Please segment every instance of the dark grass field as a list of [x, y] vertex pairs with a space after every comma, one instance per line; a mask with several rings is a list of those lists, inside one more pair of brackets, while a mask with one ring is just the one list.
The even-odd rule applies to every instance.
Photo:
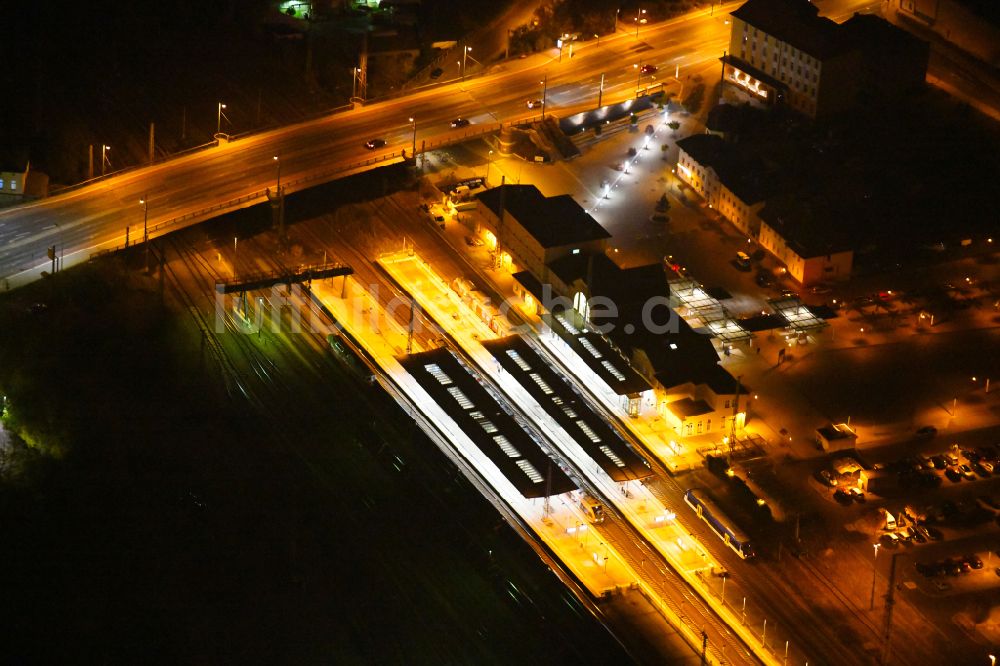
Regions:
[[23, 427], [45, 452], [19, 450], [0, 485], [0, 587], [4, 592], [0, 661], [7, 663], [566, 663], [623, 663], [626, 655], [386, 395], [374, 389], [332, 357], [305, 350], [306, 359], [320, 367], [324, 381], [290, 379], [288, 400], [266, 416], [225, 397], [213, 357], [202, 353], [194, 326], [160, 302], [154, 283], [135, 274], [123, 258], [111, 257], [4, 296], [0, 303], [0, 383], [9, 401], [9, 425]]

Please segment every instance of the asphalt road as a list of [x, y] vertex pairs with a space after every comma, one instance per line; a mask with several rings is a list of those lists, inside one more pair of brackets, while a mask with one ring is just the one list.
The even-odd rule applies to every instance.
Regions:
[[[490, 67], [481, 77], [424, 89], [404, 97], [386, 100], [205, 149], [163, 163], [110, 176], [50, 198], [0, 213], [0, 290], [15, 288], [52, 268], [45, 251], [54, 245], [64, 268], [88, 259], [95, 251], [115, 249], [142, 240], [144, 207], [148, 209], [147, 225], [151, 238], [215, 216], [219, 212], [259, 202], [265, 188], [276, 188], [279, 175], [288, 192], [334, 178], [373, 159], [396, 158], [415, 143], [428, 148], [494, 129], [500, 124], [537, 116], [524, 102], [542, 97], [542, 80], [547, 80], [546, 110], [563, 115], [595, 106], [604, 73], [604, 103], [630, 98], [637, 85], [669, 81], [677, 70], [720, 57], [728, 41], [727, 13], [739, 5], [735, 2], [713, 12], [701, 10], [657, 25], [642, 28], [638, 39], [630, 32], [579, 45], [571, 59], [565, 49], [560, 61], [556, 48], [523, 60], [513, 60]], [[826, 2], [821, 11], [840, 21], [856, 10], [870, 8], [871, 2]], [[386, 139], [386, 147], [371, 152], [362, 145], [370, 138]], [[659, 71], [639, 78], [639, 62], [656, 65]], [[450, 120], [459, 116], [472, 120], [467, 128], [451, 129]], [[408, 118], [415, 117], [416, 133]]]

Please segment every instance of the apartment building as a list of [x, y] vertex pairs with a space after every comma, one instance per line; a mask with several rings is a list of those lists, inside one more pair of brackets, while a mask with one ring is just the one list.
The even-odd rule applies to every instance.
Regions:
[[929, 46], [875, 15], [856, 15], [842, 25], [818, 15], [818, 7], [808, 0], [749, 0], [732, 13], [729, 49], [723, 59], [723, 81], [746, 94], [750, 99], [768, 106], [787, 106], [813, 118], [828, 117], [856, 105], [860, 91], [882, 94], [902, 92], [922, 83], [925, 78]]

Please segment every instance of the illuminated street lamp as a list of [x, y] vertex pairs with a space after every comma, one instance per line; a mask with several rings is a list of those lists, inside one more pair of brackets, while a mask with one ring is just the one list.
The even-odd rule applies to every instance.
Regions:
[[547, 91], [547, 75], [546, 73], [541, 82], [542, 88], [542, 103], [541, 108], [542, 122], [545, 118], [545, 114]]
[[144, 260], [147, 272], [149, 268], [148, 257], [148, 196], [145, 196], [138, 201], [143, 207], [144, 214], [143, 227]]
[[273, 160], [276, 165], [276, 191], [279, 196], [281, 192], [280, 182], [281, 170], [281, 163], [278, 155], [273, 156]]
[[870, 605], [870, 610], [874, 610], [875, 590], [877, 574], [876, 561], [877, 563], [877, 555], [881, 544], [878, 543], [873, 544], [874, 548], [873, 569], [873, 578], [871, 590]]
[[104, 176], [105, 174], [105, 167], [106, 165], [110, 166], [110, 163], [107, 157], [107, 152], [111, 151], [111, 147], [105, 144], [102, 144], [101, 149], [101, 153], [102, 157], [101, 162], [101, 175]]
[[409, 121], [412, 127], [412, 146], [411, 153], [414, 160], [416, 160], [416, 126], [414, 117], [409, 117]]
[[637, 16], [635, 20], [636, 24], [636, 40], [639, 36], [639, 27], [641, 23], [645, 22], [645, 19], [642, 18], [642, 15], [646, 14], [646, 10], [642, 9], [637, 11]]
[[488, 161], [485, 179], [484, 179], [488, 187], [490, 165], [491, 167], [492, 158], [494, 151], [489, 149], [488, 157]]
[[352, 70], [353, 79], [352, 84], [352, 99], [357, 98], [357, 88], [358, 76], [360, 71], [360, 67], [353, 67]]
[[221, 120], [223, 116], [223, 109], [227, 108], [226, 104], [219, 102], [217, 106], [217, 129], [216, 134], [221, 133]]
[[463, 46], [463, 55], [461, 68], [462, 74], [462, 81], [464, 82], [466, 74], [467, 62], [468, 53], [472, 50], [470, 46]]

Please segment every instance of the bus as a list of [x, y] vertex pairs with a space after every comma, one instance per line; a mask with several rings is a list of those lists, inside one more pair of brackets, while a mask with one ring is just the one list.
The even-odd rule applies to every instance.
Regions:
[[703, 490], [689, 489], [684, 494], [685, 501], [712, 529], [719, 537], [743, 559], [753, 558], [755, 554], [748, 537], [737, 527], [733, 523], [707, 495]]

